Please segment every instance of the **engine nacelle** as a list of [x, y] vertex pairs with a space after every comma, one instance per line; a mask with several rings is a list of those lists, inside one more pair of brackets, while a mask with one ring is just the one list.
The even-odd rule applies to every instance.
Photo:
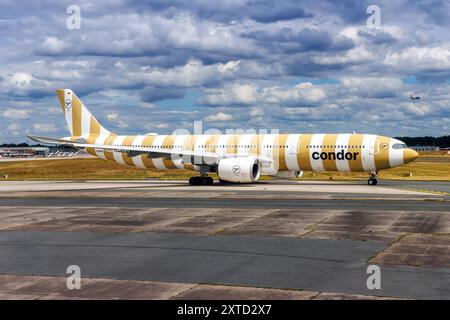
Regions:
[[240, 158], [233, 158], [223, 159], [219, 161], [218, 168], [218, 174], [221, 180], [224, 180], [229, 182], [244, 183], [254, 182], [258, 180], [260, 176], [261, 172], [261, 164], [256, 157], [244, 157]]
[[303, 172], [304, 171], [280, 171], [275, 175], [273, 176], [284, 179], [289, 179], [298, 178], [302, 176]]

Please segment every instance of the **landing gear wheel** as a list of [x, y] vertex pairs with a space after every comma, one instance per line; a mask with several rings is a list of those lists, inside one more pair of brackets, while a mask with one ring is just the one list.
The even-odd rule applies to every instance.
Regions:
[[196, 176], [198, 177], [191, 177], [189, 180], [189, 184], [192, 185], [213, 185], [214, 181], [213, 178], [209, 177], [202, 177]]
[[213, 185], [214, 181], [213, 178], [209, 177], [203, 177], [201, 178], [202, 180], [202, 185]]
[[370, 176], [368, 180], [368, 185], [377, 185], [377, 178], [376, 180], [377, 174], [379, 172], [375, 171], [371, 171], [370, 174]]
[[189, 180], [189, 184], [192, 185], [201, 185], [202, 182], [200, 177], [191, 177]]

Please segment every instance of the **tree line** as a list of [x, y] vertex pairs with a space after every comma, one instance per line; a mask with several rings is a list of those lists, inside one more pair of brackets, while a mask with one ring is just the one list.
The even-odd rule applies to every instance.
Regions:
[[434, 146], [442, 148], [450, 147], [450, 135], [445, 135], [447, 136], [434, 137], [430, 136], [418, 137], [397, 137], [395, 138], [404, 142], [409, 146]]

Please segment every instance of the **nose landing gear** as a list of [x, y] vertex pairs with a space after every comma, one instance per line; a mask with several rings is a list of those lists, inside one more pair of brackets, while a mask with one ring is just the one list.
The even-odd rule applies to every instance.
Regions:
[[376, 171], [372, 171], [370, 174], [370, 178], [368, 180], [368, 185], [377, 185], [377, 181], [376, 177], [377, 173]]

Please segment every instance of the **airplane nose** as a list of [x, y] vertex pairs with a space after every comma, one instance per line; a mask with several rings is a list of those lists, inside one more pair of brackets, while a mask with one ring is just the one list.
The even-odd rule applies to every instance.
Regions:
[[404, 159], [404, 163], [407, 163], [413, 161], [418, 158], [419, 154], [414, 150], [409, 148], [405, 148], [403, 154]]

